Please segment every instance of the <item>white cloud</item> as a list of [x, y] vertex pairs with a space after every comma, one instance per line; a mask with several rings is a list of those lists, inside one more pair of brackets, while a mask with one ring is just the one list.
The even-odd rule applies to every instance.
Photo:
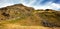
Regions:
[[0, 4], [0, 8], [12, 5], [14, 4], [6, 3], [2, 3], [4, 4]]
[[27, 6], [32, 7], [34, 7], [36, 9], [56, 9], [54, 10], [59, 9], [60, 9], [60, 4], [53, 3], [52, 1], [48, 2], [44, 5], [39, 4], [41, 5], [38, 4], [44, 0], [40, 0], [37, 4], [38, 5], [31, 5], [33, 4], [37, 1], [36, 0], [32, 0], [32, 2], [31, 0], [29, 4], [27, 4], [23, 2], [22, 3]]
[[57, 4], [55, 3], [50, 2], [45, 5], [42, 5], [32, 6], [36, 9], [52, 9], [56, 10], [60, 9], [60, 4]]
[[60, 8], [60, 4], [53, 3], [52, 5], [58, 8]]

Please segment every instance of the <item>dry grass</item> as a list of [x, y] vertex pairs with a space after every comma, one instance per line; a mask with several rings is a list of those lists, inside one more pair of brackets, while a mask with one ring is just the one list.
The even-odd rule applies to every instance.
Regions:
[[[60, 29], [60, 27], [51, 27], [53, 28], [48, 27], [38, 26], [22, 26], [18, 24], [6, 24], [5, 27], [2, 28], [3, 29]], [[1, 29], [1, 28], [0, 28], [0, 29]]]

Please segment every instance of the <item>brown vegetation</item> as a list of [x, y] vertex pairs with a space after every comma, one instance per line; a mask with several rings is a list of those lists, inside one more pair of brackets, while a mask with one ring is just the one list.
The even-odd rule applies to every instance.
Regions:
[[[39, 26], [41, 28], [40, 26], [43, 26], [44, 29], [45, 27], [50, 27], [53, 28], [53, 27], [60, 27], [60, 11], [56, 11], [51, 9], [46, 9], [46, 10], [43, 10], [43, 9], [38, 9], [38, 10], [35, 10], [34, 8], [31, 7], [27, 7], [21, 4], [16, 4], [17, 5], [7, 6], [8, 7], [0, 8], [0, 29], [2, 28], [9, 28], [9, 29], [12, 29], [16, 27], [18, 29], [19, 28], [20, 29], [19, 27], [21, 26]], [[12, 28], [12, 27], [14, 27]], [[17, 24], [17, 25], [16, 25]], [[9, 26], [10, 25], [10, 26]], [[17, 27], [16, 26], [17, 26]], [[29, 27], [28, 27], [29, 28]]]

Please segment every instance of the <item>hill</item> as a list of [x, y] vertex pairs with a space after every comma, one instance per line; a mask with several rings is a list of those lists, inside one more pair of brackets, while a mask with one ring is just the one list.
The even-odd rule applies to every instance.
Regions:
[[25, 6], [22, 4], [14, 4], [16, 5], [9, 6], [2, 8], [0, 8], [0, 28], [2, 29], [4, 27], [5, 29], [7, 25], [12, 25], [12, 26], [16, 24], [22, 26], [37, 26], [50, 27], [60, 27], [60, 11], [58, 11], [50, 9], [42, 10], [44, 9], [39, 9], [35, 10], [34, 8]]

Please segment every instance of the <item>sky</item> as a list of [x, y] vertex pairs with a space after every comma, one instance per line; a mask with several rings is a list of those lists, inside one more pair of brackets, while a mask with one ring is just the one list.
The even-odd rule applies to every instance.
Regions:
[[23, 3], [22, 4], [24, 5], [35, 8], [36, 9], [49, 9], [60, 10], [60, 0], [0, 0], [0, 8], [12, 5], [17, 4]]

